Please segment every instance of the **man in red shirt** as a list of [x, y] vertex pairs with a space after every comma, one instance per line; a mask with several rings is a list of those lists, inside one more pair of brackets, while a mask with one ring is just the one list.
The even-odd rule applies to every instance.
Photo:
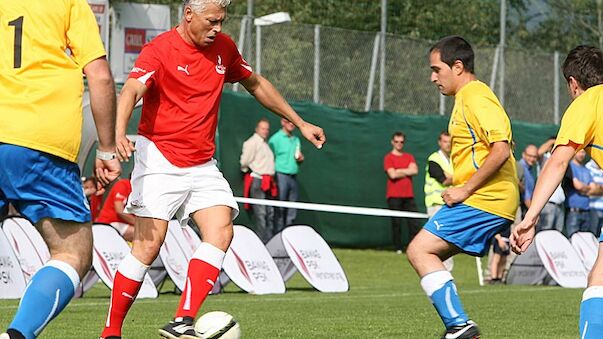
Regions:
[[[216, 281], [225, 255], [233, 236], [233, 219], [239, 212], [229, 185], [217, 167], [214, 159], [215, 137], [220, 99], [225, 82], [239, 82], [265, 107], [296, 125], [304, 137], [320, 149], [326, 140], [322, 129], [304, 121], [289, 105], [269, 81], [255, 73], [239, 53], [235, 44], [227, 35], [220, 33], [230, 0], [185, 0], [183, 8], [183, 17], [179, 26], [157, 37], [144, 47], [122, 90], [118, 106], [117, 139], [117, 152], [120, 160], [127, 162], [135, 149], [137, 154], [131, 180], [132, 190], [125, 211], [135, 215], [135, 229], [131, 253], [122, 260], [115, 277], [109, 312], [101, 338], [108, 339], [121, 338], [121, 328], [125, 317], [138, 292], [149, 266], [157, 256], [166, 234], [168, 222], [174, 215], [183, 223], [191, 216], [200, 227], [203, 243], [193, 255], [189, 263], [186, 283], [174, 320], [158, 331], [163, 338], [197, 339], [193, 327], [193, 321], [202, 303]], [[126, 126], [136, 102], [145, 97], [138, 132], [141, 137], [134, 146], [126, 137]]]
[[[392, 151], [385, 155], [384, 160], [384, 170], [388, 176], [386, 195], [387, 201], [389, 208], [393, 210], [410, 211], [417, 211], [416, 205], [414, 201], [414, 196], [412, 184], [412, 177], [418, 174], [418, 168], [412, 154], [402, 152], [406, 138], [403, 133], [398, 131], [392, 135], [391, 143], [393, 147]], [[401, 228], [401, 218], [394, 217], [392, 220], [392, 233], [395, 250], [398, 254], [402, 253]], [[409, 241], [420, 231], [420, 226], [415, 219], [407, 219], [407, 223], [409, 232]]]
[[124, 211], [128, 197], [132, 190], [129, 179], [121, 179], [113, 185], [103, 205], [99, 215], [95, 221], [101, 223], [109, 224], [115, 228], [127, 241], [133, 241], [134, 225], [135, 219], [133, 215]]

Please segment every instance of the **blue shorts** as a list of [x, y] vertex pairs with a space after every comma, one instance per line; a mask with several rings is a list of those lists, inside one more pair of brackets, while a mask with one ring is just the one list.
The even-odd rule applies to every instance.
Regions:
[[483, 256], [488, 251], [491, 239], [495, 235], [511, 225], [512, 221], [504, 218], [469, 206], [464, 204], [458, 204], [451, 207], [445, 205], [424, 225], [424, 229], [442, 239], [459, 247], [463, 252], [477, 256]]
[[0, 215], [5, 214], [9, 202], [18, 209], [20, 213], [34, 223], [43, 218], [51, 218], [82, 223], [91, 221], [89, 205], [85, 197], [81, 183], [79, 167], [74, 163], [46, 153], [15, 145], [0, 143]]

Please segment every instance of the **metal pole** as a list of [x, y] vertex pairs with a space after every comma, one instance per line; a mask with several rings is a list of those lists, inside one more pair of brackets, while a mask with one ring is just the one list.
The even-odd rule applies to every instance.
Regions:
[[[245, 45], [245, 40], [248, 17], [244, 16], [241, 21], [239, 35], [237, 46], [238, 46], [239, 52], [242, 55], [244, 55]], [[233, 86], [233, 91], [237, 92], [239, 87], [239, 83], [235, 83]]]
[[373, 51], [372, 56], [368, 83], [367, 94], [365, 104], [365, 111], [369, 111], [371, 110], [374, 85], [376, 73], [377, 62], [379, 50], [380, 38], [380, 34], [376, 34], [374, 41]]
[[559, 125], [560, 119], [560, 109], [559, 105], [560, 95], [560, 55], [558, 51], [555, 51], [554, 54], [554, 123]]
[[244, 55], [247, 60], [250, 60], [252, 56], [252, 37], [253, 17], [254, 1], [252, 0], [247, 0], [247, 17], [246, 38], [248, 46], [247, 53]]
[[504, 56], [506, 36], [506, 0], [501, 0], [500, 11], [500, 59], [500, 66], [499, 97], [500, 102], [504, 107], [505, 101], [505, 58]]
[[492, 68], [490, 80], [489, 87], [494, 90], [495, 89], [496, 81], [496, 76], [498, 68], [499, 59], [500, 51], [499, 45], [495, 49], [493, 62], [492, 64]]
[[387, 0], [381, 0], [381, 39], [380, 48], [381, 52], [380, 75], [380, 89], [379, 106], [379, 110], [383, 111], [385, 102], [386, 78], [385, 80], [386, 74], [386, 48], [385, 44], [386, 40], [387, 18]]
[[261, 55], [262, 51], [261, 34], [261, 26], [257, 25], [256, 28], [256, 44], [255, 55], [256, 53], [255, 71], [257, 74], [261, 74]]
[[320, 25], [315, 25], [314, 28], [314, 72], [313, 95], [313, 99], [314, 103], [320, 103], [320, 94], [319, 90], [320, 80]]
[[441, 116], [445, 115], [445, 97], [444, 95], [440, 93], [439, 98], [439, 113]]

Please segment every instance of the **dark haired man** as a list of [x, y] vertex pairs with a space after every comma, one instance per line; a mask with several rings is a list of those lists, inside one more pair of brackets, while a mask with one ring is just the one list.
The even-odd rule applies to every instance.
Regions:
[[[535, 227], [540, 213], [551, 196], [562, 180], [569, 164], [576, 153], [581, 150], [586, 150], [599, 166], [603, 165], [603, 52], [595, 47], [585, 46], [578, 46], [569, 53], [563, 65], [563, 73], [568, 85], [568, 91], [573, 100], [563, 117], [551, 156], [546, 163], [537, 181], [531, 204], [523, 220], [514, 230], [511, 237], [512, 249], [517, 253], [524, 253], [533, 240], [535, 233]], [[580, 312], [580, 337], [584, 339], [589, 338], [603, 338], [603, 258], [599, 256], [589, 276], [588, 287], [584, 292]], [[599, 245], [599, 254], [603, 250], [603, 246]]]
[[464, 311], [451, 274], [445, 268], [442, 261], [462, 252], [477, 256], [485, 255], [492, 237], [509, 226], [513, 221], [518, 204], [518, 187], [514, 157], [511, 151], [512, 133], [509, 119], [494, 93], [483, 83], [476, 79], [473, 69], [474, 54], [470, 44], [460, 36], [450, 36], [442, 39], [430, 49], [431, 80], [444, 95], [455, 96], [455, 104], [448, 127], [452, 140], [451, 158], [454, 170], [452, 186], [441, 193], [445, 204], [425, 225], [409, 246], [407, 253], [411, 264], [421, 278], [421, 285], [435, 307], [446, 328], [443, 338], [480, 338], [480, 333], [475, 323], [470, 320]]

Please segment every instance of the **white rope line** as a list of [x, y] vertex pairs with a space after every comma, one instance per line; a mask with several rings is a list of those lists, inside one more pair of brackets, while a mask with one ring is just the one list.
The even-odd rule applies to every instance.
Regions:
[[386, 209], [349, 206], [295, 202], [273, 200], [235, 197], [235, 200], [240, 203], [254, 204], [267, 206], [291, 208], [305, 210], [351, 214], [376, 216], [393, 217], [398, 217], [420, 219], [428, 219], [427, 214], [415, 212], [398, 211]]

